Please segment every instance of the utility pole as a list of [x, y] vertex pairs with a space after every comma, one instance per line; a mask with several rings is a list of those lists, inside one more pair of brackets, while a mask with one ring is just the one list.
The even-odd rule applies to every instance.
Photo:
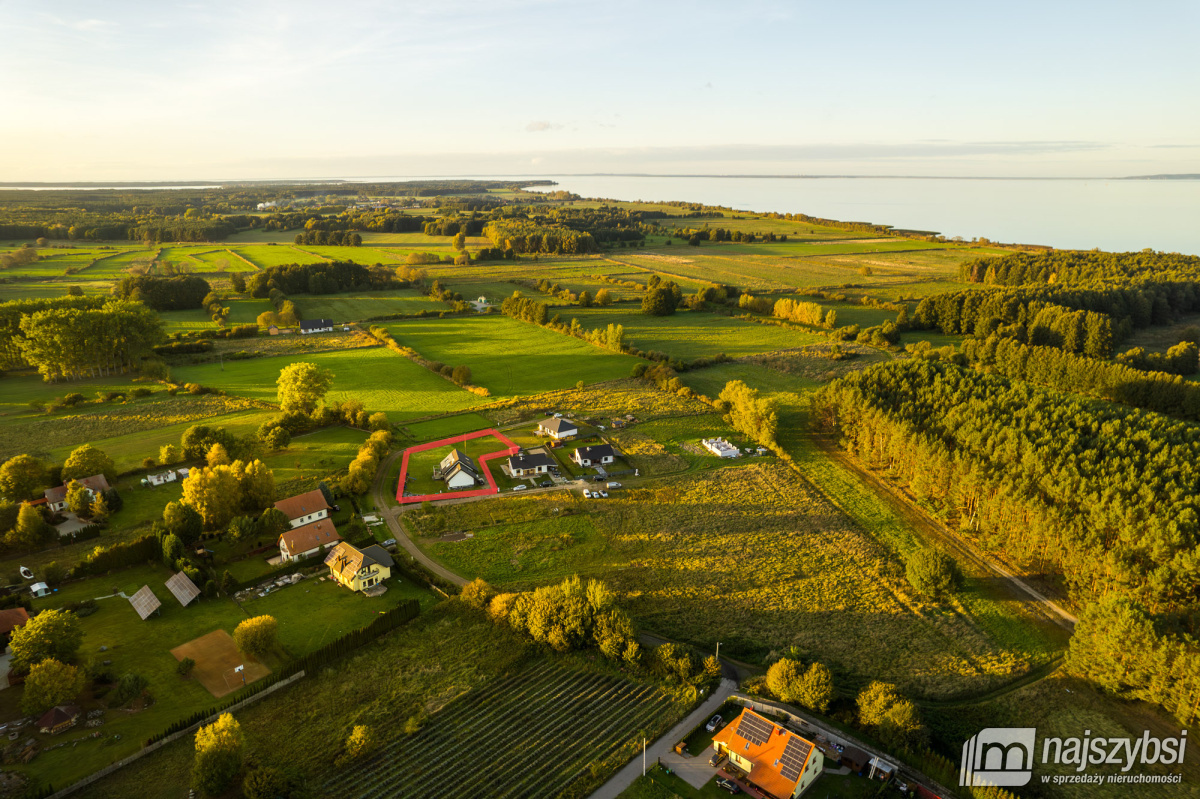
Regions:
[[647, 769], [646, 766], [646, 739], [644, 736], [643, 741], [643, 778], [646, 774]]
[[719, 652], [720, 642], [717, 642], [716, 649], [716, 657], [719, 663]]

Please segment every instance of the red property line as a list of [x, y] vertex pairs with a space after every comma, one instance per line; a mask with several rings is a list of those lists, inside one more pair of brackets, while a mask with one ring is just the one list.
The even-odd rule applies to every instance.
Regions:
[[[487, 429], [410, 447], [404, 451], [396, 495], [397, 503], [407, 504], [447, 499], [466, 498], [498, 493], [499, 491], [489, 467], [487, 461], [498, 457], [515, 455], [519, 448], [516, 444], [495, 429]], [[404, 496], [404, 487], [406, 483], [410, 454], [421, 452], [474, 439], [490, 436], [494, 437], [509, 445], [507, 449], [481, 455], [478, 459], [489, 488], [445, 493], [410, 496]]]

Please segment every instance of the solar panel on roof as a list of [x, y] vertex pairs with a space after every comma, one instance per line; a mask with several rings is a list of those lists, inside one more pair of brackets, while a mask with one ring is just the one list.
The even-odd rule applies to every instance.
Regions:
[[783, 777], [791, 781], [796, 781], [800, 776], [811, 751], [812, 744], [799, 736], [791, 735], [780, 758], [780, 772]]
[[188, 604], [199, 596], [201, 592], [184, 572], [179, 572], [167, 580], [165, 584], [179, 602], [186, 607]]
[[161, 606], [161, 602], [154, 594], [147, 584], [128, 599], [142, 620], [146, 620], [149, 616]]
[[737, 732], [740, 737], [757, 745], [763, 745], [768, 741], [774, 725], [762, 718], [752, 714], [747, 713], [742, 716]]

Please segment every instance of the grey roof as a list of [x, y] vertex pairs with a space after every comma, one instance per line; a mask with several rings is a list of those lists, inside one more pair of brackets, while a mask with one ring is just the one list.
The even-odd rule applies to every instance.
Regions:
[[579, 457], [591, 460], [599, 460], [604, 457], [615, 457], [616, 453], [612, 446], [607, 444], [597, 445], [582, 447], [577, 450]]
[[378, 545], [373, 545], [363, 548], [361, 551], [366, 558], [375, 563], [390, 568], [395, 565], [394, 561], [390, 553], [382, 547]]
[[313, 320], [300, 321], [300, 329], [306, 329], [332, 327], [334, 323], [331, 319], [317, 319]]
[[516, 455], [509, 457], [508, 462], [510, 469], [531, 469], [543, 466], [549, 467], [555, 465], [554, 459], [542, 452], [532, 453], [521, 449]]
[[569, 430], [578, 430], [576, 424], [565, 417], [557, 417], [539, 422], [540, 427], [554, 433], [561, 433], [564, 429]]

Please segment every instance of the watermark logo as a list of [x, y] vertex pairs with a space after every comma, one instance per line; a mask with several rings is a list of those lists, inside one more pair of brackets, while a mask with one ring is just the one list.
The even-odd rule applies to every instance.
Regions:
[[1032, 777], [1036, 739], [1036, 728], [986, 728], [971, 738], [963, 745], [959, 786], [994, 786], [1013, 787], [1027, 785]]

